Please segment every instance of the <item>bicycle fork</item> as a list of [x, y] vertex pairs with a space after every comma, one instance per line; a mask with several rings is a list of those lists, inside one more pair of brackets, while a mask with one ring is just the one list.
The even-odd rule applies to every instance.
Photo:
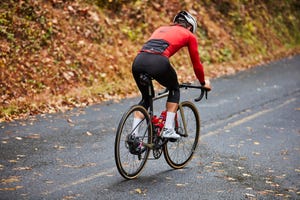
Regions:
[[181, 104], [179, 104], [179, 109], [182, 120], [184, 131], [184, 132], [183, 136], [186, 137], [188, 136], [188, 134], [186, 126], [186, 122], [184, 112]]

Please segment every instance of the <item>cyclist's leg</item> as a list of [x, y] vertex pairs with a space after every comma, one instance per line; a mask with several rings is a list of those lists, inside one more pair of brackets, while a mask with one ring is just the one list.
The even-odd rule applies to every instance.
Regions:
[[[145, 60], [146, 55], [144, 54], [139, 54], [135, 59], [132, 66], [132, 73], [135, 81], [142, 95], [142, 97], [141, 101], [137, 104], [143, 106], [147, 111], [150, 105], [149, 98], [148, 85], [142, 84], [140, 80], [140, 75], [143, 73], [147, 73], [145, 70], [144, 62], [141, 61]], [[132, 127], [133, 133], [137, 136], [139, 136], [139, 127], [138, 127], [140, 123], [144, 118], [144, 115], [141, 113], [137, 111], [134, 113], [134, 117]]]
[[[142, 95], [142, 99], [138, 104], [143, 106], [146, 110], [149, 108], [150, 104], [149, 98], [148, 85], [142, 84], [140, 80], [140, 75], [144, 73], [146, 73], [150, 75], [151, 77], [151, 72], [150, 74], [148, 68], [150, 68], [148, 63], [149, 58], [148, 58], [150, 54], [140, 53], [135, 59], [132, 65], [132, 73], [135, 81]], [[152, 91], [153, 93], [155, 92], [153, 91]]]
[[166, 117], [165, 128], [174, 128], [174, 124], [175, 114], [178, 108], [178, 103], [167, 102], [166, 105], [167, 113]]
[[168, 88], [169, 92], [169, 95], [166, 104], [166, 108], [167, 112], [165, 126], [166, 129], [163, 134], [164, 137], [178, 138], [180, 137], [175, 131], [175, 122], [174, 124], [176, 112], [178, 108], [178, 104], [180, 99], [180, 93], [178, 81], [176, 72], [172, 66], [170, 64], [168, 60], [166, 61], [168, 62], [164, 62], [163, 68], [161, 68], [165, 70], [161, 70], [160, 74], [159, 74], [153, 77], [160, 83], [160, 84]]

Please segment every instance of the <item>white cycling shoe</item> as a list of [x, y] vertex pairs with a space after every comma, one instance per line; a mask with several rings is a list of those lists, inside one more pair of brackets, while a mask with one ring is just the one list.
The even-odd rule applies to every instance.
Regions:
[[166, 128], [164, 128], [162, 133], [162, 137], [164, 138], [168, 138], [179, 139], [181, 136], [179, 134], [178, 135], [174, 129]]

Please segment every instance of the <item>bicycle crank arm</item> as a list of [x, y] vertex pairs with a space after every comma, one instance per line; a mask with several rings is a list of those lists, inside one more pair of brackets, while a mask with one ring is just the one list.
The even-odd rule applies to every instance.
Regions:
[[150, 144], [142, 142], [144, 143], [142, 145], [147, 147], [151, 149], [155, 148], [154, 147], [154, 144]]

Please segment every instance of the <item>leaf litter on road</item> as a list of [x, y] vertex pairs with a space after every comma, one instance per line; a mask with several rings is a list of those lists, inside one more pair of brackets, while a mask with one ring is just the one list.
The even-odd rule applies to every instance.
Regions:
[[20, 178], [22, 177], [19, 176], [9, 176], [11, 177], [1, 179], [0, 183], [3, 184], [7, 184], [11, 183], [20, 182]]

